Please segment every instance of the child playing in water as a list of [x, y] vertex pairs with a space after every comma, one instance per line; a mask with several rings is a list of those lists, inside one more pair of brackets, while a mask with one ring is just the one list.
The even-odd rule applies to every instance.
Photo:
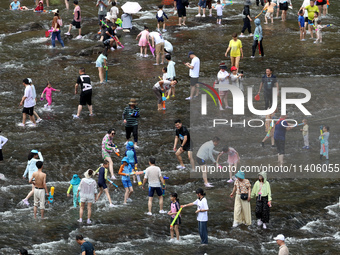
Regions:
[[167, 67], [163, 67], [162, 70], [162, 80], [167, 80]]
[[55, 91], [60, 92], [60, 90], [52, 88], [51, 84], [48, 80], [47, 85], [47, 86], [44, 90], [41, 95], [41, 97], [42, 99], [45, 92], [46, 94], [46, 99], [48, 103], [43, 106], [49, 110], [51, 110], [52, 98], [52, 91]]
[[264, 5], [263, 11], [267, 10], [265, 17], [265, 23], [263, 24], [268, 24], [268, 19], [271, 19], [271, 23], [273, 23], [273, 20], [274, 8], [276, 5], [276, 3], [272, 3], [272, 2], [273, 1], [269, 0], [268, 1], [265, 6]]
[[96, 67], [98, 68], [100, 83], [104, 83], [104, 69], [108, 70], [107, 69], [107, 48], [105, 48], [103, 52], [101, 52], [96, 61]]
[[144, 26], [144, 30], [137, 35], [136, 40], [138, 40], [139, 35], [140, 37], [138, 46], [139, 44], [140, 48], [140, 56], [143, 57], [143, 48], [144, 50], [144, 57], [148, 57], [147, 50], [148, 43], [149, 39], [149, 30], [147, 26]]
[[263, 140], [262, 140], [261, 144], [264, 149], [264, 143], [267, 139], [271, 138], [271, 141], [272, 147], [275, 147], [275, 143], [274, 136], [275, 125], [273, 120], [275, 117], [276, 110], [274, 112], [268, 115], [266, 115], [265, 128], [265, 132], [267, 133]]
[[[125, 155], [128, 159], [129, 165], [130, 165], [132, 170], [135, 169], [137, 169], [138, 165], [138, 163], [135, 149], [134, 148], [134, 143], [131, 141], [129, 141], [126, 146], [126, 150]], [[136, 183], [136, 177], [137, 176], [133, 175], [133, 182]]]
[[20, 3], [18, 0], [14, 0], [10, 5], [10, 10], [28, 10], [28, 8], [26, 6], [22, 6], [21, 8]]
[[330, 133], [329, 132], [329, 127], [327, 126], [323, 126], [322, 129], [323, 133], [319, 136], [319, 139], [321, 144], [320, 153], [320, 161], [324, 155], [326, 158], [326, 160], [329, 160], [328, 151], [329, 153], [329, 143], [328, 141]]
[[217, 24], [219, 24], [220, 26], [221, 22], [223, 13], [223, 10], [224, 6], [222, 5], [220, 0], [218, 0], [216, 6], [214, 8], [216, 9], [217, 13]]
[[244, 89], [242, 81], [243, 81], [243, 71], [241, 71], [241, 73], [236, 72], [239, 70], [234, 66], [232, 66], [230, 70], [232, 72], [229, 77], [230, 79], [230, 84], [235, 86], [239, 88], [243, 91]]
[[43, 12], [44, 8], [43, 7], [43, 1], [39, 1], [38, 5], [34, 10], [34, 12]]
[[323, 21], [319, 20], [317, 22], [316, 30], [316, 34], [317, 38], [315, 42], [314, 40], [314, 43], [322, 43], [322, 29], [328, 26], [322, 26], [321, 23]]
[[[171, 216], [170, 220], [170, 224], [172, 223], [177, 213], [180, 209], [180, 206], [178, 197], [177, 193], [172, 193], [170, 196], [171, 203], [170, 206], [170, 210], [167, 214]], [[176, 233], [177, 243], [179, 240], [179, 226], [181, 223], [181, 215], [179, 215], [172, 228], [170, 228], [170, 233], [171, 237], [170, 242], [173, 242], [174, 240], [174, 232]]]
[[[169, 54], [165, 56], [166, 61], [168, 62], [166, 75], [166, 79], [170, 80], [171, 81], [175, 79], [176, 78], [175, 65], [176, 64], [175, 62], [171, 60], [171, 55]], [[175, 86], [172, 86], [168, 94], [167, 98], [168, 100], [171, 94], [173, 95], [170, 97], [175, 97]]]
[[309, 140], [308, 133], [309, 135], [308, 129], [309, 127], [307, 123], [307, 119], [303, 119], [302, 123], [303, 121], [303, 125], [304, 124], [302, 129], [299, 130], [303, 132], [302, 133], [304, 140], [304, 144], [303, 149], [309, 149]]
[[100, 188], [100, 192], [98, 194], [95, 200], [96, 201], [98, 201], [100, 197], [104, 190], [109, 202], [109, 206], [112, 207], [114, 207], [113, 206], [108, 189], [106, 184], [108, 169], [107, 169], [109, 166], [109, 161], [105, 160], [104, 161], [103, 165], [96, 170], [95, 173], [96, 175], [98, 172], [98, 187]]
[[167, 18], [165, 19], [168, 19], [167, 15], [165, 14], [163, 10], [163, 6], [161, 5], [157, 7], [159, 8], [159, 9], [156, 15], [157, 20], [158, 24], [157, 22], [157, 28], [159, 32], [160, 30], [160, 23], [163, 23], [163, 28], [162, 32], [166, 32], [167, 30], [165, 28], [165, 21], [163, 17], [163, 16]]
[[299, 23], [300, 33], [300, 41], [305, 41], [305, 23], [304, 12], [305, 11], [301, 10], [299, 12], [298, 25]]
[[256, 26], [255, 30], [254, 31], [254, 35], [253, 39], [254, 39], [252, 47], [252, 54], [251, 58], [254, 58], [255, 56], [255, 52], [258, 47], [257, 47], [259, 43], [259, 53], [262, 57], [264, 56], [263, 43], [262, 45], [263, 36], [261, 23], [259, 18], [256, 18], [254, 22]]
[[79, 195], [77, 199], [77, 193], [79, 185], [81, 180], [76, 173], [75, 175], [74, 173], [73, 177], [70, 182], [70, 185], [67, 191], [67, 198], [68, 196], [69, 198], [71, 189], [72, 189], [73, 193], [73, 204], [76, 209], [78, 203], [80, 206], [80, 197]]
[[231, 183], [235, 181], [232, 178], [232, 171], [234, 171], [236, 172], [238, 161], [239, 163], [240, 159], [238, 152], [235, 149], [231, 147], [226, 146], [221, 150], [223, 151], [219, 153], [216, 160], [216, 164], [218, 165], [219, 157], [226, 153], [228, 156], [228, 161], [227, 161], [229, 165], [229, 175], [230, 179], [226, 182]]
[[129, 202], [133, 202], [132, 201], [130, 197], [133, 192], [133, 189], [132, 184], [130, 178], [130, 174], [132, 171], [132, 170], [127, 157], [124, 157], [121, 162], [122, 164], [119, 170], [118, 174], [121, 175], [122, 175], [122, 182], [125, 189], [124, 202], [123, 204], [126, 205], [128, 201]]

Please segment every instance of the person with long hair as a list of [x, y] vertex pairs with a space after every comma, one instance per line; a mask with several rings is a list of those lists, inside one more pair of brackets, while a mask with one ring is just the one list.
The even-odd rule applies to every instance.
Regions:
[[52, 46], [55, 47], [55, 39], [57, 38], [60, 43], [62, 47], [64, 47], [64, 43], [60, 36], [61, 32], [60, 30], [60, 26], [62, 26], [62, 21], [59, 15], [59, 11], [60, 10], [56, 9], [54, 11], [53, 9], [54, 16], [52, 22], [52, 37], [51, 35]]

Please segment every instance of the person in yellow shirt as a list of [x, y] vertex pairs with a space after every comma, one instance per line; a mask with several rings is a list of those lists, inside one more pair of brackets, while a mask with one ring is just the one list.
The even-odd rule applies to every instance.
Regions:
[[227, 57], [229, 50], [230, 52], [231, 66], [235, 66], [238, 70], [239, 68], [239, 64], [240, 58], [244, 58], [243, 57], [242, 43], [241, 40], [237, 39], [237, 33], [233, 33], [232, 36], [232, 38], [234, 39], [230, 40], [229, 45], [224, 56]]
[[300, 9], [301, 10], [302, 8], [305, 12], [306, 9], [308, 13], [308, 30], [310, 31], [311, 37], [312, 39], [313, 37], [313, 25], [314, 13], [318, 13], [319, 11], [319, 10], [318, 6], [315, 5], [313, 0], [311, 0], [309, 5], [303, 8], [302, 6]]

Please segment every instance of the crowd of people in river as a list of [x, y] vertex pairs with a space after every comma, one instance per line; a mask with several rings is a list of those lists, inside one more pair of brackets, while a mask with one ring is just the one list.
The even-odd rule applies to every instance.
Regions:
[[[137, 99], [131, 98], [123, 113], [123, 121], [126, 133], [125, 152], [117, 174], [121, 176], [122, 185], [125, 190], [123, 201], [124, 205], [132, 201], [133, 185], [140, 185], [144, 188], [148, 181], [148, 215], [152, 215], [152, 204], [155, 191], [159, 199], [159, 213], [169, 214], [172, 228], [170, 230], [171, 242], [175, 242], [174, 235], [179, 242], [179, 226], [181, 222], [181, 208], [197, 205], [198, 229], [202, 244], [208, 244], [208, 229], [207, 225], [209, 209], [206, 194], [202, 188], [196, 189], [197, 201], [180, 206], [178, 193], [171, 193], [170, 197], [171, 203], [169, 212], [163, 209], [163, 197], [166, 186], [161, 170], [157, 165], [154, 157], [149, 157], [149, 167], [142, 171], [138, 171], [139, 166], [136, 152], [139, 148], [138, 143], [138, 121], [140, 114]], [[245, 0], [243, 12], [243, 26], [240, 36], [234, 33], [225, 54], [226, 57], [230, 56], [231, 66], [229, 74], [226, 62], [220, 64], [217, 79], [219, 86], [219, 95], [223, 101], [219, 106], [221, 111], [232, 108], [228, 102], [228, 90], [224, 85], [232, 84], [243, 90], [243, 72], [239, 70], [240, 60], [243, 56], [242, 43], [238, 37], [244, 37], [244, 32], [248, 30], [249, 36], [253, 36], [252, 59], [258, 46], [260, 55], [264, 58], [263, 33], [259, 16], [266, 10], [264, 25], [273, 20], [274, 13], [282, 12], [282, 22], [287, 20], [287, 11], [292, 5], [291, 0], [268, 0], [266, 4], [261, 0], [263, 11], [254, 19], [255, 29], [252, 34], [250, 9], [251, 1]], [[114, 173], [114, 160], [111, 155], [115, 153], [119, 158], [120, 152], [113, 140], [116, 133], [112, 127], [102, 139], [102, 165], [95, 171], [89, 168], [82, 179], [75, 173], [71, 179], [67, 195], [73, 190], [73, 207], [80, 205], [78, 222], [82, 223], [85, 206], [87, 204], [87, 224], [91, 224], [91, 208], [104, 191], [109, 203], [109, 207], [113, 206], [106, 181], [117, 186], [113, 181], [117, 179]], [[250, 201], [253, 197], [256, 201], [255, 213], [258, 226], [267, 229], [270, 218], [270, 209], [272, 205], [272, 195], [266, 172], [260, 172], [253, 188], [242, 170], [233, 175], [230, 170], [228, 183], [234, 183], [230, 197], [235, 199], [233, 228], [243, 224], [252, 225]], [[191, 170], [195, 171], [195, 162], [202, 173], [203, 181], [206, 188], [215, 187], [208, 181], [207, 168], [209, 162], [218, 165], [224, 153], [228, 156], [227, 164], [237, 170], [240, 163], [240, 156], [238, 152], [216, 136], [199, 147], [196, 156], [193, 155], [193, 146], [188, 129], [182, 123], [180, 119], [174, 122], [176, 131], [173, 148], [179, 163], [177, 169], [182, 170], [186, 169], [181, 154], [187, 152]], [[168, 19], [162, 5], [157, 10], [157, 31], [149, 32], [149, 28], [145, 26], [135, 39], [139, 40], [140, 56], [147, 57], [148, 45], [156, 54], [156, 65], [168, 63], [167, 68], [162, 68], [163, 76], [152, 88], [157, 100], [157, 110], [165, 110], [164, 101], [175, 96], [175, 87], [178, 82], [176, 78], [175, 62], [171, 60], [172, 45], [167, 47], [160, 31], [163, 25], [162, 32], [166, 32], [166, 23], [164, 17]], [[100, 82], [104, 83], [104, 73], [107, 68], [108, 52], [123, 48], [116, 31], [122, 29], [127, 33], [132, 27], [132, 15], [124, 12], [119, 20], [119, 9], [115, 1], [98, 0], [96, 4], [98, 8], [98, 19], [100, 39], [104, 49], [96, 61]], [[21, 202], [29, 206], [29, 198], [34, 195], [34, 217], [36, 218], [38, 205], [44, 219], [45, 196], [48, 192], [46, 181], [46, 174], [42, 172], [44, 159], [40, 151], [34, 149], [30, 151], [23, 179], [28, 175], [29, 183], [32, 183], [32, 189]], [[322, 0], [313, 1], [305, 0], [298, 12], [298, 20], [301, 41], [305, 41], [307, 25], [312, 39], [314, 30], [317, 36], [316, 42], [322, 42], [322, 29], [328, 26], [321, 25], [321, 14], [326, 15], [329, 2]], [[266, 140], [270, 138], [272, 147], [277, 147], [279, 164], [283, 164], [283, 156], [285, 152], [285, 132], [296, 126], [287, 123], [285, 115], [281, 115], [278, 121], [274, 121], [276, 110], [266, 117], [266, 135], [260, 144], [263, 148]], [[26, 78], [22, 81], [25, 89], [20, 105], [23, 109], [22, 127], [28, 126], [35, 127], [42, 119], [34, 110], [37, 100], [36, 91], [31, 78]], [[83, 106], [88, 106], [89, 116], [94, 116], [92, 106], [92, 88], [90, 76], [86, 74], [85, 69], [81, 66], [75, 88], [75, 95], [80, 87], [80, 101], [74, 119], [80, 118]], [[193, 50], [187, 54], [191, 61], [184, 64], [189, 69], [190, 85], [190, 96], [185, 100], [194, 100], [199, 93], [200, 60]], [[273, 88], [279, 89], [278, 81], [271, 68], [267, 68], [259, 87], [258, 96], [263, 88], [264, 109], [269, 109], [273, 102]], [[218, 0], [216, 5], [212, 5], [212, 0], [199, 0], [197, 18], [205, 18], [206, 6], [211, 18], [213, 8], [217, 11], [217, 24], [220, 25], [223, 17], [223, 11], [230, 3]], [[57, 39], [63, 48], [64, 43], [61, 37], [62, 21], [58, 9], [50, 11], [54, 14], [51, 31], [51, 40], [53, 48]], [[69, 37], [73, 26], [79, 30], [76, 39], [82, 39], [81, 26], [82, 17], [78, 0], [74, 0], [74, 17], [65, 35]], [[320, 160], [324, 155], [328, 161], [329, 142], [329, 126], [323, 126], [320, 138]], [[189, 2], [181, 0], [174, 0], [174, 7], [178, 15], [178, 26], [186, 26], [186, 8]], [[52, 101], [52, 92], [61, 90], [55, 89], [48, 82], [40, 97], [43, 102], [45, 92], [47, 103], [43, 106], [51, 111]], [[304, 141], [304, 149], [309, 149], [308, 120], [304, 118], [301, 130]], [[84, 240], [83, 236], [77, 235], [76, 240], [82, 247], [82, 251], [95, 253], [92, 244]], [[274, 238], [280, 247], [279, 255], [290, 254], [285, 244], [285, 237], [281, 234]], [[9, 5], [11, 10], [28, 10], [27, 6], [21, 6], [19, 1], [15, 0]], [[0, 161], [3, 161], [2, 148], [9, 139], [0, 135]], [[44, 11], [43, 1], [37, 1], [35, 11]], [[214, 148], [221, 143], [224, 145], [222, 151], [215, 151]], [[22, 248], [19, 254], [28, 254]], [[64, 0], [68, 10], [68, 0]], [[27, 125], [27, 115], [31, 121]], [[98, 183], [93, 179], [98, 175]], [[143, 182], [139, 179], [143, 173]], [[108, 11], [109, 3], [113, 6]], [[99, 194], [96, 187], [100, 188]], [[214, 155], [218, 155], [216, 161]], [[256, 5], [261, 3], [257, 0]]]

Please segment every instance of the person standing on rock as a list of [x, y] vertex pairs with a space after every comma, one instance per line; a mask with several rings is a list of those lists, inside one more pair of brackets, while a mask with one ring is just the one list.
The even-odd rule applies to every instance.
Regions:
[[72, 26], [74, 26], [79, 30], [79, 34], [76, 38], [76, 39], [80, 39], [82, 38], [81, 31], [81, 10], [79, 5], [78, 4], [78, 0], [74, 0], [74, 6], [75, 4], [74, 13], [74, 17], [72, 22], [69, 26], [69, 28], [68, 32], [65, 33], [65, 35], [70, 35], [70, 32], [72, 28]]
[[[177, 7], [177, 12], [179, 19], [178, 26], [185, 26], [186, 18], [186, 8], [189, 4], [189, 2], [187, 1], [179, 0], [175, 0], [174, 2], [174, 6], [175, 10]], [[183, 23], [182, 21], [183, 18]]]

